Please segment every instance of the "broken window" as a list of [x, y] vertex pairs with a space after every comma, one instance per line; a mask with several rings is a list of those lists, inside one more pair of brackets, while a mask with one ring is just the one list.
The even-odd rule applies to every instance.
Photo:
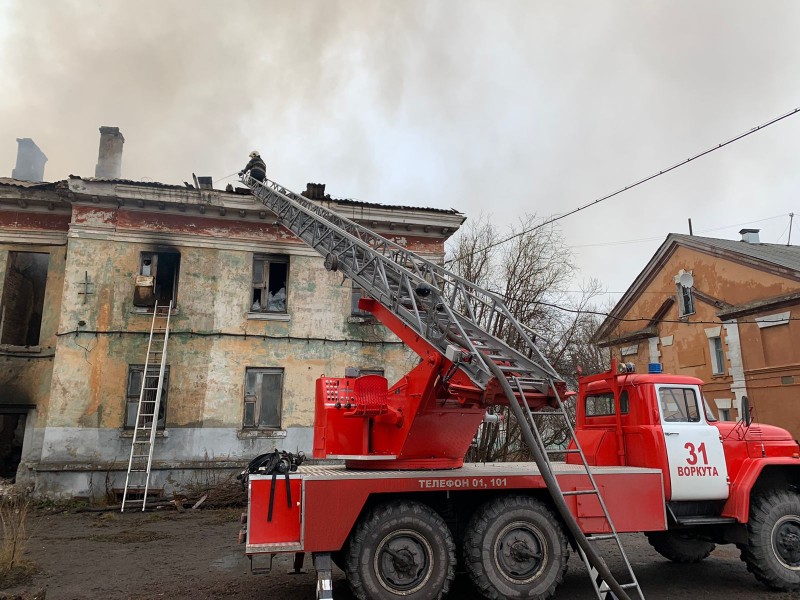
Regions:
[[12, 407], [0, 407], [0, 430], [0, 477], [15, 480], [17, 469], [21, 461], [24, 438], [27, 411], [23, 412]]
[[692, 291], [692, 287], [679, 284], [677, 286], [679, 305], [680, 317], [687, 316], [695, 313], [695, 305]]
[[156, 303], [166, 306], [171, 301], [174, 308], [177, 303], [177, 294], [180, 260], [180, 254], [176, 252], [141, 252], [139, 275], [136, 278], [136, 284], [134, 298], [134, 305], [140, 307], [154, 307]]
[[[126, 398], [126, 407], [124, 429], [131, 429], [135, 428], [140, 396], [142, 393], [142, 416], [140, 420], [140, 426], [150, 426], [153, 418], [146, 416], [154, 413], [156, 394], [156, 390], [160, 368], [160, 365], [148, 366], [147, 376], [143, 382], [144, 365], [129, 365]], [[165, 429], [165, 417], [168, 393], [169, 373], [169, 366], [165, 366], [164, 376], [158, 414], [157, 429]], [[142, 390], [143, 384], [146, 389]]]
[[39, 344], [49, 259], [49, 253], [9, 252], [0, 313], [0, 343], [21, 346], [34, 346]]
[[244, 394], [244, 417], [242, 423], [243, 427], [266, 429], [281, 429], [281, 407], [283, 400], [283, 369], [248, 368], [245, 375]]
[[361, 298], [366, 296], [365, 291], [357, 283], [353, 282], [352, 284], [351, 303], [351, 316], [365, 318], [369, 318], [373, 316], [370, 312], [360, 309], [358, 303]]
[[253, 259], [252, 292], [250, 302], [250, 312], [279, 313], [287, 313], [287, 292], [289, 268], [289, 260], [288, 256], [262, 255], [256, 254]]

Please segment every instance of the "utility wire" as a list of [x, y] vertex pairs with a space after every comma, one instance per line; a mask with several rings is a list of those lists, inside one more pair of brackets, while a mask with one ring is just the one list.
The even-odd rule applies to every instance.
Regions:
[[667, 173], [687, 164], [701, 157], [711, 153], [791, 116], [800, 112], [800, 106], [760, 125], [754, 127], [747, 131], [672, 165], [613, 192], [562, 214], [548, 219], [537, 225], [514, 234], [506, 238], [493, 243], [472, 253], [476, 254], [500, 245], [538, 229], [584, 210]]

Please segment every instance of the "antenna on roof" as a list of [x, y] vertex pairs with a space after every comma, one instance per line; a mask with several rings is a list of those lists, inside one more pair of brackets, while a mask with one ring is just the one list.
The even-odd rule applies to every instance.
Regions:
[[790, 246], [791, 241], [792, 225], [794, 213], [790, 212], [789, 214], [790, 218], [789, 230], [788, 235], [787, 246]]
[[693, 237], [693, 233], [692, 222], [691, 218], [688, 218], [689, 235]]

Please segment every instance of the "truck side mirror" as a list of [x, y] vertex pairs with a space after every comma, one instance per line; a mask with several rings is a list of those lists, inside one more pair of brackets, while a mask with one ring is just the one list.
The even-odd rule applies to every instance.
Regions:
[[741, 402], [741, 409], [742, 413], [741, 417], [747, 427], [751, 426], [752, 418], [750, 412], [750, 407], [749, 400], [747, 396], [743, 396]]

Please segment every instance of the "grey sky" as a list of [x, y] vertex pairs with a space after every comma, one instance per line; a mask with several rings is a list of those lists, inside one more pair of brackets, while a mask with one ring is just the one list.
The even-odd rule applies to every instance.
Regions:
[[[0, 175], [9, 176], [15, 160], [17, 137], [33, 137], [49, 158], [45, 173], [47, 180], [94, 174], [100, 125], [120, 126], [125, 138], [123, 177], [177, 183], [191, 179], [191, 172], [219, 179], [240, 169], [252, 148], [260, 149], [273, 179], [299, 190], [309, 181], [326, 182], [330, 194], [375, 202], [457, 208], [470, 217], [491, 213], [502, 226], [526, 211], [545, 217], [580, 205], [800, 105], [800, 4], [796, 2], [596, 1], [573, 2], [375, 1], [277, 2], [0, 0]], [[785, 241], [789, 211], [800, 212], [800, 114], [685, 168], [560, 222], [567, 243], [575, 248], [581, 278], [598, 277], [611, 291], [624, 291], [668, 232], [685, 232], [691, 216], [696, 233], [731, 225], [707, 235], [735, 238], [741, 224], [784, 215], [758, 223], [764, 241]], [[800, 244], [800, 218], [792, 239]], [[646, 238], [646, 242], [596, 245]]]

